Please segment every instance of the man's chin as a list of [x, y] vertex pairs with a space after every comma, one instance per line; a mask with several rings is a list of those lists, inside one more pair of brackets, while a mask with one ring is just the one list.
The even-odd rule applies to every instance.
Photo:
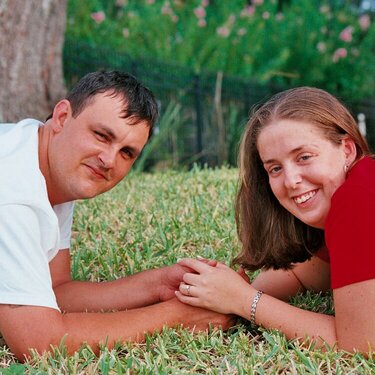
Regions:
[[83, 198], [85, 199], [89, 199], [94, 198], [99, 195], [103, 194], [106, 191], [94, 191], [96, 192], [87, 193], [85, 197]]
[[80, 192], [76, 192], [76, 198], [74, 199], [90, 199], [95, 197], [103, 193], [104, 191], [96, 189], [88, 188], [84, 189], [83, 188]]

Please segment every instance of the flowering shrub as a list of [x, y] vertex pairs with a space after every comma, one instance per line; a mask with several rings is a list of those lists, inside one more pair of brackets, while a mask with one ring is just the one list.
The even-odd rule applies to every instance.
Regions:
[[226, 74], [248, 77], [264, 83], [275, 83], [286, 86], [311, 85], [323, 88], [351, 99], [357, 99], [375, 95], [375, 27], [370, 15], [352, 7], [350, 1], [334, 0], [327, 1], [303, 0], [278, 1], [248, 0], [215, 1], [203, 0], [84, 0], [78, 1], [70, 0], [68, 10], [67, 36], [98, 45], [110, 46], [117, 50], [126, 52], [134, 57], [145, 56], [164, 61], [178, 63], [192, 67], [198, 72], [202, 70], [222, 71]]

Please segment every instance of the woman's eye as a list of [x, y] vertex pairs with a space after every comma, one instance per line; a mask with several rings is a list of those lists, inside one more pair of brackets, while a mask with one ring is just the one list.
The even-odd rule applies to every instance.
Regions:
[[268, 173], [271, 174], [275, 174], [281, 170], [281, 167], [277, 166], [278, 167], [274, 167], [270, 169]]
[[306, 161], [310, 159], [311, 157], [311, 155], [302, 155], [299, 159], [303, 161]]

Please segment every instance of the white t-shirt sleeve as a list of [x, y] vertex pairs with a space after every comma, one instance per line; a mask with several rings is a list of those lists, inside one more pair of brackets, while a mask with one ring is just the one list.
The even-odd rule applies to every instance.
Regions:
[[73, 219], [74, 205], [74, 201], [65, 203], [53, 206], [53, 209], [57, 216], [60, 230], [60, 249], [70, 248], [71, 232], [72, 225]]
[[56, 239], [52, 237], [49, 239], [43, 235], [43, 225], [40, 221], [40, 216], [43, 212], [36, 212], [30, 206], [19, 204], [4, 204], [0, 206], [0, 304], [30, 305], [47, 307], [59, 310], [53, 290], [49, 267], [48, 255], [43, 249], [43, 247], [53, 246]]

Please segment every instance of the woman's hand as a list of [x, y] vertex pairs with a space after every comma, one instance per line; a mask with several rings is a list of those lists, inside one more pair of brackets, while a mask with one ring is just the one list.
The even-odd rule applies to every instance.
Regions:
[[[159, 301], [166, 301], [170, 299], [175, 297], [175, 293], [179, 288], [180, 285], [183, 280], [183, 275], [188, 272], [194, 272], [194, 270], [190, 268], [185, 266], [179, 262], [178, 263], [168, 266], [159, 269], [160, 279], [158, 283], [159, 295]], [[215, 267], [218, 262], [214, 260], [198, 257], [199, 261], [210, 266]]]
[[183, 281], [180, 285], [179, 289], [176, 293], [177, 298], [182, 302], [193, 306], [200, 307], [216, 311], [225, 314], [233, 314], [242, 315], [244, 310], [248, 310], [252, 299], [256, 292], [244, 277], [243, 273], [238, 273], [227, 266], [218, 262], [215, 267], [195, 259], [185, 259], [178, 262], [180, 265], [192, 269], [196, 273], [185, 273], [183, 277]]

